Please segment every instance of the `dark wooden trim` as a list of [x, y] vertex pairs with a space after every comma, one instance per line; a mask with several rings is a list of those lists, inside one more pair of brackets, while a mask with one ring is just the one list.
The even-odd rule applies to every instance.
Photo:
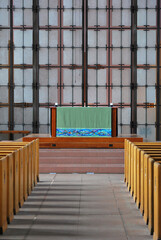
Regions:
[[116, 137], [118, 135], [117, 128], [118, 130], [117, 121], [117, 108], [112, 108], [112, 120], [111, 118], [112, 122], [112, 137]]
[[56, 137], [56, 107], [52, 107], [51, 110], [51, 135], [52, 137]]

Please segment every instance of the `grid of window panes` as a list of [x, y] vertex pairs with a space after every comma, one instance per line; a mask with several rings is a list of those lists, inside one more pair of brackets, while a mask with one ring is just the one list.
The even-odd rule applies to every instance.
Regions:
[[88, 0], [88, 105], [105, 106], [112, 104], [118, 107], [118, 115], [119, 133], [130, 133], [130, 126], [131, 108], [130, 110], [131, 98], [130, 86], [131, 80], [131, 51], [130, 47], [131, 43], [131, 1], [119, 1], [115, 0], [111, 1], [107, 0], [99, 1]]
[[149, 107], [149, 103], [155, 105], [156, 99], [156, 91], [155, 87], [157, 76], [156, 77], [157, 69], [157, 53], [156, 49], [157, 39], [157, 33], [156, 29], [157, 25], [156, 18], [157, 20], [156, 13], [156, 4], [157, 4], [156, 0], [138, 0], [137, 25], [137, 85], [137, 130], [138, 134], [150, 140], [154, 140], [156, 135], [155, 131], [156, 113], [156, 107]]
[[39, 90], [40, 100], [40, 133], [48, 132], [50, 120], [49, 109], [48, 107], [53, 106], [56, 102], [60, 105], [68, 105], [73, 106], [82, 104], [82, 1], [72, 0], [56, 1], [50, 0], [40, 0], [39, 5], [40, 9], [39, 14], [39, 64], [40, 86]]
[[[118, 115], [119, 133], [130, 133], [131, 111], [131, 71], [132, 67], [131, 58], [131, 36], [132, 32], [131, 19], [131, 0], [88, 0], [86, 12], [84, 6], [85, 1], [81, 0], [39, 0], [38, 8], [39, 18], [39, 44], [37, 53], [33, 46], [33, 17], [35, 13], [32, 8], [35, 0], [13, 0], [12, 12], [13, 26], [10, 26], [11, 0], [0, 0], [0, 130], [7, 130], [8, 126], [10, 106], [9, 107], [10, 68], [11, 70], [10, 56], [13, 52], [14, 108], [14, 130], [28, 130], [32, 131], [33, 117], [33, 55], [39, 53], [39, 90], [39, 102], [40, 106], [39, 113], [40, 133], [49, 133], [50, 118], [49, 107], [57, 103], [62, 106], [82, 106], [84, 92], [82, 91], [84, 82], [84, 52], [86, 43], [87, 57], [87, 77], [86, 81], [87, 93], [87, 106], [109, 106], [111, 103], [118, 108]], [[137, 133], [145, 138], [155, 140], [155, 134], [156, 110], [155, 104], [156, 100], [156, 91], [155, 87], [157, 76], [157, 52], [156, 48], [157, 44], [157, 4], [156, 0], [137, 0], [138, 9], [137, 12]], [[10, 46], [10, 38], [12, 32], [14, 46]], [[83, 17], [86, 16], [87, 22], [83, 24]], [[4, 139], [8, 136], [0, 136]], [[85, 29], [87, 26], [87, 33]]]

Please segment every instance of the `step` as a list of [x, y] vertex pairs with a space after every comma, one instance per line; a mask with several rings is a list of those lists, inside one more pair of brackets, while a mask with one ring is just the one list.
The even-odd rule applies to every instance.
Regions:
[[68, 165], [62, 164], [55, 164], [51, 166], [51, 165], [46, 164], [42, 164], [40, 167], [40, 172], [43, 173], [124, 173], [124, 165], [122, 164], [85, 164], [80, 166], [79, 164], [66, 164]]
[[54, 157], [41, 157], [40, 155], [39, 162], [41, 164], [45, 163], [48, 164], [75, 164], [73, 163], [82, 164], [88, 164], [86, 163], [95, 164], [100, 164], [98, 163], [105, 164], [123, 164], [124, 162], [124, 158], [122, 157], [89, 157]]
[[74, 151], [72, 150], [68, 151], [64, 151], [58, 150], [60, 151], [48, 150], [40, 150], [39, 155], [40, 153], [40, 157], [64, 157], [62, 156], [71, 157], [102, 157], [124, 157], [124, 152], [114, 151], [91, 151], [93, 150], [87, 151]]

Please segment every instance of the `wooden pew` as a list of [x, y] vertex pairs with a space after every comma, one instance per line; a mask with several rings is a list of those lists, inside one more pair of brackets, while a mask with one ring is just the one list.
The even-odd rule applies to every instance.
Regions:
[[156, 240], [161, 239], [161, 163], [155, 162], [154, 165], [154, 232], [153, 239]]
[[0, 232], [2, 235], [7, 228], [7, 157], [4, 157], [0, 159]]
[[[7, 200], [6, 198], [7, 202], [7, 222], [10, 223], [12, 221], [13, 217], [13, 156], [10, 151], [9, 153], [6, 153], [5, 155], [7, 159]], [[3, 154], [2, 156], [0, 151], [0, 158], [3, 158], [4, 156]]]

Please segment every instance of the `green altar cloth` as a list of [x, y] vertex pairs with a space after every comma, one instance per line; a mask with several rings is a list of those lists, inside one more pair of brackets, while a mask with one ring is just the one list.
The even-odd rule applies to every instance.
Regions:
[[67, 137], [72, 136], [76, 137], [85, 136], [93, 137], [91, 136], [99, 137], [106, 136], [111, 136], [111, 108], [105, 107], [59, 107], [58, 106], [56, 116], [57, 114], [57, 120], [56, 125], [57, 131], [56, 131], [57, 136], [65, 136]]

